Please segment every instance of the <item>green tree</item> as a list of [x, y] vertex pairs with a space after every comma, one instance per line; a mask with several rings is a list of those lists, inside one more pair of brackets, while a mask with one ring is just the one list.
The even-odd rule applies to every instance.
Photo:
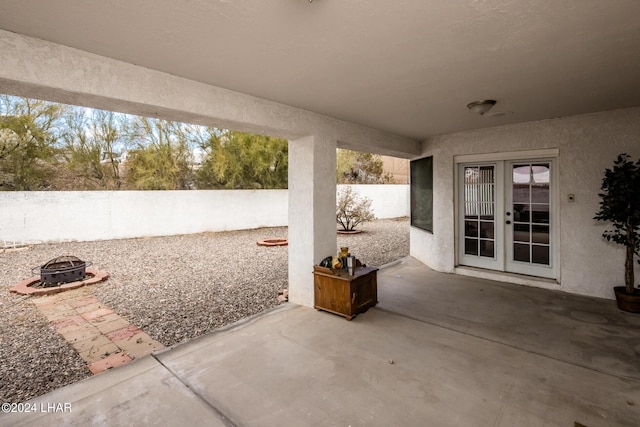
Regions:
[[129, 188], [144, 190], [173, 190], [193, 188], [193, 152], [191, 146], [189, 127], [180, 123], [164, 120], [136, 117], [133, 121], [131, 128], [131, 135], [132, 141], [138, 147], [130, 151], [126, 163], [126, 180]]
[[380, 155], [369, 153], [342, 149], [338, 149], [336, 161], [337, 165], [336, 172], [336, 182], [346, 184], [384, 184], [391, 182], [391, 174], [384, 172], [383, 163]]
[[74, 108], [66, 117], [66, 124], [67, 130], [63, 138], [66, 142], [65, 156], [67, 160], [67, 168], [71, 173], [72, 187], [76, 189], [117, 189], [121, 187], [122, 181], [120, 170], [120, 157], [127, 146], [128, 136], [127, 132], [128, 128], [129, 116], [112, 112], [100, 110], [91, 110], [88, 117], [85, 108]]
[[201, 166], [197, 173], [197, 187], [203, 189], [227, 188], [232, 189], [244, 189], [248, 188], [267, 189], [287, 188], [288, 170], [288, 144], [286, 140], [248, 133], [208, 128], [209, 138], [203, 141], [201, 147], [204, 152], [204, 158]]
[[614, 227], [609, 230], [605, 230], [602, 235], [607, 241], [612, 241], [625, 247], [626, 251], [625, 262], [625, 281], [626, 293], [632, 296], [635, 292], [634, 265], [634, 258], [640, 255], [640, 159], [634, 162], [630, 155], [622, 153], [615, 159], [613, 168], [606, 168], [602, 181], [601, 188], [599, 209], [594, 219], [610, 223]]
[[63, 129], [62, 118], [68, 106], [37, 100], [15, 97], [7, 95], [0, 95], [0, 189], [7, 190], [42, 190], [51, 189], [51, 180], [55, 173], [59, 160], [56, 155], [60, 152], [56, 144]]

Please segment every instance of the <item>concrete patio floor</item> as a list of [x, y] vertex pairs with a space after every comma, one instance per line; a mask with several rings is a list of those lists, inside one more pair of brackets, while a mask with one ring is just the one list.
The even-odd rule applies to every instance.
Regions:
[[0, 415], [0, 426], [36, 425], [295, 426], [636, 426], [640, 425], [640, 316], [618, 311], [613, 301], [576, 296], [557, 292], [434, 272], [412, 258], [378, 271], [379, 305], [349, 321], [328, 313], [288, 304], [192, 341], [95, 376], [29, 401], [31, 413]]

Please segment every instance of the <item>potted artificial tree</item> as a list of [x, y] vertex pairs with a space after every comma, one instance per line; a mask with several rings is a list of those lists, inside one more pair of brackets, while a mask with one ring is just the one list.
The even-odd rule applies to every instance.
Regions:
[[626, 250], [625, 267], [625, 286], [614, 287], [617, 302], [620, 309], [631, 312], [640, 313], [640, 289], [636, 289], [634, 283], [634, 259], [636, 255], [640, 256], [640, 159], [634, 163], [628, 155], [623, 153], [617, 156], [612, 169], [607, 168], [602, 181], [600, 197], [600, 208], [593, 219], [611, 222], [613, 229], [604, 231], [602, 236], [608, 240], [624, 246]]

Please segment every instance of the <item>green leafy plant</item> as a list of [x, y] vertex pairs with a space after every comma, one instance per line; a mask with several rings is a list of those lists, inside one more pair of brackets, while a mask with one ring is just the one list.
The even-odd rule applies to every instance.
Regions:
[[625, 246], [626, 250], [625, 265], [625, 285], [627, 294], [634, 294], [634, 256], [640, 256], [640, 159], [634, 163], [629, 155], [624, 153], [617, 156], [612, 169], [606, 168], [602, 182], [600, 197], [600, 208], [594, 219], [611, 223], [613, 229], [605, 230], [602, 236], [607, 240]]
[[338, 190], [336, 210], [336, 222], [341, 225], [345, 231], [353, 231], [356, 226], [365, 222], [374, 220], [375, 216], [371, 208], [372, 200], [366, 197], [361, 197], [357, 191], [350, 186], [346, 186]]
[[376, 154], [349, 150], [345, 149], [338, 149], [336, 156], [337, 167], [336, 172], [337, 183], [350, 184], [386, 184], [390, 183], [392, 179], [392, 175], [384, 170], [384, 164], [381, 156]]

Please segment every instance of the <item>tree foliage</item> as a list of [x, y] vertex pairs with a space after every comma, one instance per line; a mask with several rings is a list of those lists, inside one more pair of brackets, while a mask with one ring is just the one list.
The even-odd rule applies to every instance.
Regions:
[[209, 129], [209, 137], [202, 143], [201, 147], [205, 154], [202, 164], [197, 173], [197, 187], [203, 189], [207, 188], [212, 189], [219, 188], [236, 189], [243, 188], [270, 189], [287, 188], [288, 168], [288, 144], [286, 140], [259, 135], [227, 130]]
[[[63, 137], [65, 142], [64, 153], [66, 160], [66, 167], [69, 173], [62, 177], [58, 186], [62, 188], [75, 188], [79, 187], [92, 190], [103, 189], [113, 190], [121, 188], [123, 181], [121, 174], [120, 159], [128, 144], [128, 118], [124, 115], [101, 110], [93, 110], [88, 113], [85, 109], [75, 108], [65, 118], [67, 130]], [[66, 177], [67, 182], [63, 182]]]
[[66, 111], [66, 106], [48, 103], [43, 101], [11, 97], [7, 95], [0, 95], [0, 189], [25, 191], [30, 190], [43, 190], [49, 188], [59, 159], [55, 156], [60, 152], [57, 145], [62, 129], [62, 118]]
[[180, 123], [163, 120], [137, 117], [133, 120], [131, 137], [137, 146], [129, 152], [126, 164], [126, 179], [128, 188], [140, 190], [169, 190], [190, 189], [193, 185], [193, 172], [192, 168], [193, 160], [188, 131]]
[[[101, 190], [132, 189], [136, 190], [189, 189], [283, 189], [288, 187], [288, 144], [286, 140], [247, 133], [116, 113], [5, 95], [0, 95], [0, 190]], [[390, 175], [384, 172], [381, 156], [348, 150], [337, 150], [337, 183], [390, 183]]]
[[383, 162], [380, 155], [369, 153], [342, 149], [338, 149], [336, 161], [337, 165], [336, 172], [336, 182], [346, 184], [385, 184], [391, 182], [391, 175], [384, 171]]
[[337, 224], [340, 224], [345, 231], [353, 231], [357, 225], [376, 219], [371, 206], [372, 201], [369, 198], [360, 196], [356, 190], [349, 186], [345, 186], [340, 189], [337, 194], [336, 217]]
[[605, 170], [601, 186], [602, 191], [599, 195], [601, 199], [599, 209], [593, 219], [610, 222], [614, 229], [604, 230], [603, 237], [607, 240], [625, 246], [626, 250], [625, 265], [625, 285], [628, 293], [632, 294], [634, 290], [634, 269], [633, 265], [634, 255], [640, 256], [640, 159], [634, 162], [629, 155], [623, 153], [617, 156], [613, 168]]
[[64, 105], [42, 101], [3, 95], [0, 100], [0, 190], [68, 190], [131, 189], [135, 190], [245, 188], [287, 188], [288, 162], [288, 141], [270, 137], [214, 128]]

